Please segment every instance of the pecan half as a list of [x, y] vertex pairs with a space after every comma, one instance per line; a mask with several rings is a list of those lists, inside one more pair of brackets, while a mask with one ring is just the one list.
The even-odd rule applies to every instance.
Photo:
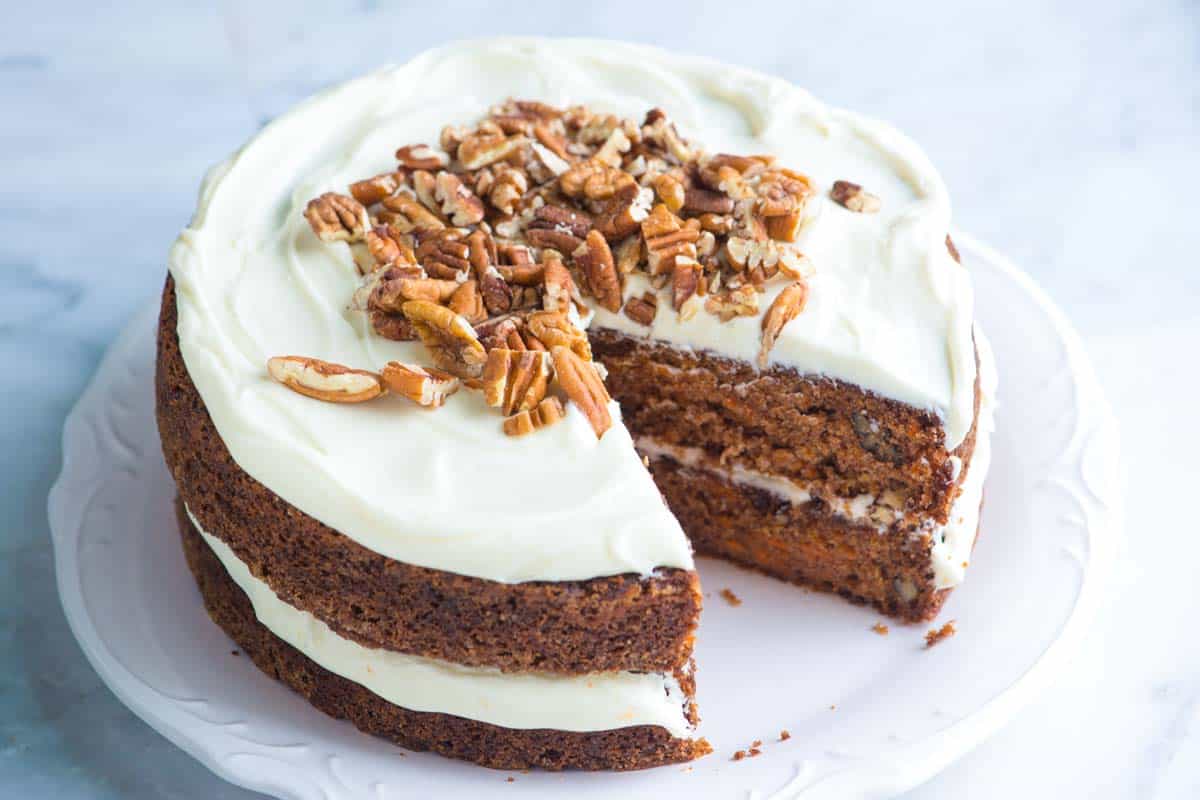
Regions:
[[367, 401], [382, 394], [384, 386], [379, 376], [372, 372], [354, 369], [314, 358], [293, 355], [270, 358], [267, 363], [268, 372], [272, 378], [295, 392], [323, 401], [341, 403], [355, 403]]
[[576, 404], [585, 415], [592, 427], [598, 439], [612, 426], [612, 419], [608, 407], [610, 397], [600, 377], [593, 364], [581, 358], [567, 346], [551, 346], [551, 353], [558, 382], [571, 401]]
[[833, 182], [830, 192], [831, 199], [851, 211], [859, 213], [875, 213], [879, 211], [882, 203], [878, 197], [866, 191], [858, 184], [842, 180]]
[[765, 369], [769, 361], [769, 354], [784, 327], [802, 312], [807, 300], [808, 291], [806, 283], [798, 281], [784, 288], [776, 297], [762, 319], [762, 332], [760, 348], [757, 359], [759, 367]]
[[355, 242], [363, 239], [370, 224], [366, 210], [360, 202], [351, 197], [332, 192], [327, 192], [312, 200], [307, 205], [304, 214], [312, 229], [319, 239], [326, 242], [339, 241]]
[[468, 321], [448, 308], [423, 300], [415, 300], [404, 303], [402, 311], [412, 323], [418, 335], [440, 367], [460, 377], [478, 377], [486, 360], [486, 352]]
[[523, 436], [556, 423], [564, 417], [565, 411], [560, 400], [556, 397], [548, 397], [541, 401], [535, 409], [524, 411], [505, 419], [502, 426], [504, 433], [510, 436]]
[[534, 408], [545, 396], [550, 374], [550, 358], [547, 353], [527, 350], [522, 351], [498, 348], [489, 351], [481, 377], [485, 400], [488, 405], [499, 408], [506, 417], [518, 411]]
[[620, 278], [616, 268], [613, 255], [607, 241], [599, 231], [593, 230], [588, 233], [585, 241], [573, 254], [575, 263], [583, 272], [588, 290], [604, 308], [614, 313], [620, 310], [622, 297]]
[[429, 368], [393, 361], [387, 363], [381, 371], [381, 377], [388, 390], [404, 397], [426, 408], [437, 408], [443, 405], [447, 397], [455, 393], [461, 385], [460, 379], [445, 371], [434, 368]]

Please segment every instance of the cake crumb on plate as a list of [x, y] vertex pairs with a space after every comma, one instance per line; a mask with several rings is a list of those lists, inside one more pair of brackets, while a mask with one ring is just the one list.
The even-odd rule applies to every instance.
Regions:
[[957, 630], [955, 621], [951, 620], [938, 629], [932, 629], [925, 634], [926, 649], [930, 648], [944, 640], [956, 634]]
[[889, 627], [885, 624], [881, 622], [877, 622], [872, 626], [871, 630], [875, 633], [882, 636], [887, 636], [889, 633]]
[[723, 588], [720, 593], [723, 599], [731, 606], [736, 607], [742, 605], [742, 601], [730, 588]]

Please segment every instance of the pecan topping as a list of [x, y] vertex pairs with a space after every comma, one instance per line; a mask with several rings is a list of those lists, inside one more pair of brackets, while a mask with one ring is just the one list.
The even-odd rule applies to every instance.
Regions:
[[476, 280], [468, 280], [461, 284], [450, 297], [447, 305], [450, 310], [460, 315], [473, 325], [480, 323], [488, 319], [489, 312]]
[[328, 192], [309, 202], [305, 211], [305, 216], [314, 232], [321, 240], [326, 242], [339, 241], [355, 242], [363, 239], [370, 223], [366, 210], [360, 202], [351, 197], [331, 192]]
[[369, 319], [373, 330], [382, 337], [394, 341], [412, 341], [418, 338], [416, 330], [406, 317], [400, 314], [390, 314], [386, 312], [375, 310], [369, 310]]
[[409, 169], [429, 171], [443, 169], [448, 166], [449, 160], [445, 154], [436, 151], [424, 144], [416, 144], [400, 147], [395, 154], [396, 159], [405, 167]]
[[594, 365], [580, 357], [568, 347], [554, 345], [551, 349], [555, 372], [559, 383], [571, 402], [575, 403], [585, 415], [599, 439], [611, 427], [612, 421], [608, 406], [610, 397]]
[[572, 324], [565, 313], [552, 311], [532, 312], [527, 319], [528, 332], [546, 348], [550, 349], [559, 346], [568, 348], [590, 362], [592, 356], [588, 339], [584, 331]]
[[710, 295], [705, 304], [706, 310], [719, 316], [722, 322], [728, 322], [738, 316], [753, 316], [758, 314], [759, 308], [758, 294], [752, 285], [745, 285], [719, 294]]
[[481, 378], [485, 399], [488, 405], [499, 408], [506, 417], [518, 411], [533, 409], [545, 396], [550, 374], [550, 358], [547, 353], [527, 350], [514, 350], [498, 348], [489, 351]]
[[383, 392], [384, 386], [377, 374], [351, 368], [313, 358], [298, 356], [281, 356], [269, 359], [267, 363], [268, 372], [272, 378], [296, 392], [323, 401], [341, 403], [357, 403], [375, 398]]
[[543, 265], [543, 306], [548, 311], [566, 313], [570, 307], [574, 284], [570, 274], [560, 258], [550, 254]]
[[851, 211], [862, 213], [874, 213], [879, 211], [882, 203], [878, 197], [866, 191], [858, 184], [843, 180], [839, 180], [834, 182], [830, 191], [830, 198]]
[[474, 170], [505, 159], [520, 149], [526, 140], [521, 136], [508, 137], [501, 128], [493, 123], [482, 124], [475, 134], [466, 136], [457, 147], [457, 157], [465, 170]]
[[672, 273], [672, 295], [673, 307], [676, 311], [680, 311], [686, 302], [696, 294], [702, 274], [702, 266], [694, 259], [677, 258]]
[[478, 377], [486, 360], [486, 352], [477, 338], [471, 325], [466, 319], [447, 308], [424, 300], [412, 300], [403, 304], [402, 311], [413, 325], [418, 335], [440, 367], [460, 377]]
[[378, 284], [371, 293], [367, 304], [368, 308], [389, 313], [401, 313], [405, 302], [420, 300], [435, 303], [441, 303], [450, 299], [460, 286], [456, 281], [427, 278], [414, 278], [402, 277], [390, 279], [384, 278]]
[[383, 199], [381, 203], [384, 209], [393, 213], [392, 218], [386, 218], [381, 214], [379, 219], [394, 223], [404, 234], [418, 229], [429, 230], [442, 230], [446, 224], [413, 196], [402, 191], [389, 197]]
[[350, 184], [349, 189], [353, 197], [364, 206], [368, 206], [378, 203], [395, 192], [403, 182], [404, 175], [401, 171], [382, 174]]
[[456, 392], [460, 385], [460, 379], [449, 373], [438, 369], [405, 364], [393, 361], [386, 364], [381, 373], [383, 382], [391, 392], [398, 394], [424, 407], [437, 408], [443, 405], [446, 398]]
[[565, 411], [560, 400], [556, 397], [548, 397], [541, 401], [535, 409], [521, 412], [504, 420], [502, 427], [506, 435], [513, 436], [522, 436], [554, 424], [564, 417]]
[[645, 292], [641, 298], [631, 297], [625, 302], [624, 314], [640, 324], [647, 326], [651, 326], [657, 313], [657, 296], [651, 292]]
[[601, 306], [614, 313], [620, 310], [622, 297], [619, 277], [611, 250], [605, 238], [599, 231], [593, 230], [587, 234], [586, 240], [573, 254], [575, 263], [583, 272], [588, 290], [597, 300]]
[[494, 180], [487, 190], [488, 200], [495, 208], [505, 214], [510, 215], [515, 213], [517, 204], [529, 188], [528, 181], [525, 173], [513, 167], [502, 165], [496, 169]]
[[377, 265], [387, 265], [399, 262], [407, 264], [416, 264], [416, 258], [410, 243], [410, 238], [387, 225], [379, 225], [368, 231], [366, 235], [366, 243], [370, 254]]
[[436, 197], [441, 205], [441, 211], [457, 226], [471, 225], [480, 222], [484, 215], [483, 204], [458, 176], [446, 171], [438, 173], [436, 180]]
[[765, 369], [769, 360], [769, 354], [783, 328], [802, 311], [807, 299], [807, 285], [800, 280], [783, 289], [771, 304], [763, 318], [761, 344], [758, 356], [758, 366]]
[[680, 180], [668, 173], [661, 173], [652, 180], [652, 186], [660, 201], [673, 213], [678, 213], [684, 208], [687, 195], [687, 191]]

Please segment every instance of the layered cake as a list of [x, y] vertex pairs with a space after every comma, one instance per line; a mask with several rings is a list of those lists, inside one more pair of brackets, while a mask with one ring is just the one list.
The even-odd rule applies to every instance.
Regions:
[[970, 275], [952, 247], [947, 189], [919, 147], [886, 125], [825, 106], [790, 84], [745, 70], [615, 42], [495, 40], [451, 45], [321, 94], [271, 124], [206, 179], [197, 213], [172, 250], [158, 335], [157, 412], [166, 460], [176, 483], [183, 548], [210, 615], [257, 665], [326, 712], [400, 744], [500, 768], [634, 769], [697, 758], [710, 748], [697, 734], [693, 651], [702, 598], [692, 551], [730, 560], [793, 583], [839, 594], [905, 621], [930, 620], [963, 577], [976, 536], [989, 450], [994, 372], [986, 341], [974, 325]]

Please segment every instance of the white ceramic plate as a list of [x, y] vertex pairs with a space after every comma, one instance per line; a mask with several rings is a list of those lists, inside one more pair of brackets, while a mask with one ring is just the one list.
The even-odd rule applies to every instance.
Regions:
[[[207, 617], [183, 559], [172, 509], [173, 487], [162, 460], [153, 413], [155, 308], [139, 314], [115, 343], [64, 427], [64, 469], [48, 500], [60, 593], [72, 629], [95, 669], [121, 700], [160, 732], [229, 781], [284, 798], [564, 797], [835, 798], [892, 796], [926, 780], [991, 734], [1054, 679], [1077, 646], [1093, 614], [1114, 550], [1120, 502], [1115, 424], [1076, 336], [1060, 313], [1026, 275], [987, 248], [959, 233], [954, 234], [977, 285], [978, 317], [993, 343], [1001, 376], [994, 464], [988, 483], [983, 529], [967, 582], [952, 595], [939, 621], [957, 620], [959, 634], [931, 650], [922, 648], [926, 626], [893, 625], [887, 637], [870, 632], [878, 614], [706, 559], [699, 566], [707, 598], [697, 652], [702, 731], [716, 751], [696, 763], [627, 774], [506, 773], [395, 748], [325, 716], [255, 669]], [[733, 762], [730, 755], [760, 738], [762, 756]], [[727, 586], [745, 601], [733, 608], [717, 593]]]

